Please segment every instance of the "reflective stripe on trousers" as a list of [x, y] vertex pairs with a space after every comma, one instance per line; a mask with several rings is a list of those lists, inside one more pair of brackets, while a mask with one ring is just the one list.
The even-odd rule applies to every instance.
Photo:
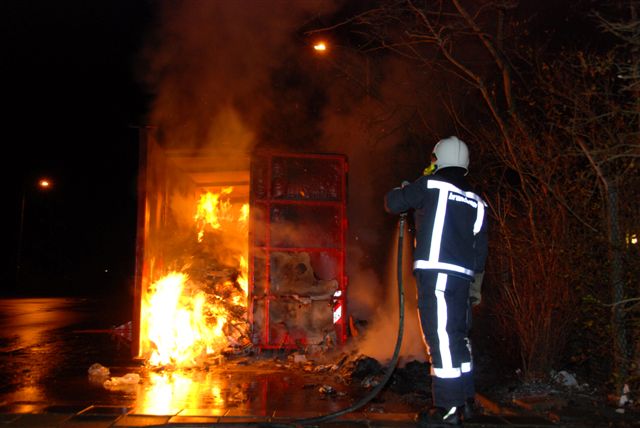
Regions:
[[471, 354], [468, 344], [468, 302], [470, 281], [458, 277], [432, 271], [417, 269], [415, 273], [418, 284], [418, 305], [420, 324], [423, 336], [431, 357], [432, 374], [440, 378], [455, 378], [460, 377], [462, 373], [468, 373], [472, 371]]

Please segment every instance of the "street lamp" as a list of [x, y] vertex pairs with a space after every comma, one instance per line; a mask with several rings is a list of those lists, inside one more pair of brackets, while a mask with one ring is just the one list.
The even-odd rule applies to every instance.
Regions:
[[[23, 184], [21, 202], [18, 236], [16, 266], [16, 287], [18, 287], [20, 282], [22, 258], [22, 252], [23, 240], [25, 217], [25, 209], [27, 192], [31, 186]], [[41, 178], [37, 181], [36, 188], [40, 190], [46, 191], [52, 188], [52, 181], [47, 178]]]
[[[355, 84], [361, 87], [367, 95], [372, 97], [379, 102], [381, 102], [379, 96], [371, 93], [370, 76], [370, 62], [369, 57], [365, 52], [343, 45], [338, 45], [334, 43], [330, 43], [324, 39], [316, 39], [312, 45], [313, 51], [318, 57], [322, 57], [322, 62], [326, 61], [339, 72], [345, 76], [350, 84]], [[358, 76], [354, 75], [353, 70], [357, 72], [359, 68], [364, 69], [364, 76]]]
[[319, 53], [325, 53], [327, 50], [327, 44], [323, 41], [317, 41], [313, 46], [314, 50]]

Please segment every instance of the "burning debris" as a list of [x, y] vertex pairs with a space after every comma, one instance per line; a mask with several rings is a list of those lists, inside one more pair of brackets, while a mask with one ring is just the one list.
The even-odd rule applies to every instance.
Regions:
[[[271, 341], [278, 344], [283, 348], [292, 347], [303, 349], [312, 353], [321, 349], [326, 350], [335, 346], [337, 340], [332, 320], [332, 311], [331, 300], [338, 287], [338, 282], [334, 280], [318, 280], [312, 267], [309, 252], [272, 252], [271, 257], [271, 294], [279, 298], [271, 304], [272, 310], [270, 314], [270, 329]], [[256, 320], [255, 328], [261, 331], [264, 327], [261, 320]]]
[[88, 374], [90, 378], [107, 378], [110, 374], [110, 370], [106, 367], [99, 363], [95, 363], [90, 366], [88, 370]]
[[237, 264], [233, 264], [220, 258], [214, 253], [207, 252], [205, 248], [216, 248], [216, 243], [212, 236], [213, 244], [206, 242], [211, 234], [207, 234], [192, 252], [189, 267], [184, 269], [190, 280], [191, 292], [203, 292], [205, 297], [205, 322], [210, 325], [222, 322], [221, 329], [227, 341], [226, 346], [219, 351], [231, 352], [235, 350], [243, 349], [250, 345], [250, 329], [248, 321], [247, 282], [247, 262], [245, 256], [239, 256]]
[[254, 153], [251, 158], [226, 157], [217, 152], [192, 153], [162, 146], [148, 133], [147, 154], [142, 165], [144, 210], [139, 212], [140, 226], [138, 244], [143, 250], [138, 258], [136, 291], [141, 299], [134, 320], [132, 353], [157, 369], [195, 368], [218, 364], [222, 356], [245, 355], [253, 350], [296, 349], [306, 352], [325, 351], [345, 342], [347, 337], [346, 290], [346, 158], [340, 155], [300, 154], [264, 152]]
[[225, 187], [218, 195], [207, 192], [202, 194], [197, 205], [195, 219], [197, 239], [192, 239], [181, 245], [182, 257], [176, 257], [172, 264], [184, 264], [183, 268], [171, 272], [149, 286], [144, 297], [142, 308], [143, 330], [142, 341], [150, 365], [154, 367], [173, 368], [203, 366], [210, 363], [229, 347], [242, 349], [250, 345], [247, 311], [247, 254], [238, 254], [228, 248], [222, 225], [233, 222], [247, 223], [247, 204], [234, 211], [229, 196], [233, 191], [233, 187]]

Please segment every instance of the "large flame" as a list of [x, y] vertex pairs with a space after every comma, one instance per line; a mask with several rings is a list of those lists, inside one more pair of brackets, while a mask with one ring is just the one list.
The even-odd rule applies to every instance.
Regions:
[[233, 187], [227, 187], [222, 189], [220, 193], [215, 193], [207, 192], [201, 195], [197, 208], [195, 219], [198, 229], [198, 241], [201, 241], [204, 235], [205, 227], [209, 226], [214, 229], [221, 229], [221, 220], [231, 220], [231, 202], [223, 197], [229, 194], [233, 191]]
[[[141, 347], [151, 366], [193, 367], [201, 364], [209, 355], [218, 353], [238, 338], [238, 308], [247, 308], [248, 282], [247, 245], [246, 224], [248, 217], [248, 204], [244, 204], [238, 209], [233, 209], [229, 196], [234, 187], [227, 187], [217, 194], [206, 192], [201, 195], [197, 204], [195, 218], [198, 245], [204, 245], [203, 238], [207, 232], [222, 235], [226, 226], [233, 230], [235, 245], [233, 252], [226, 248], [214, 248], [217, 253], [224, 254], [226, 264], [230, 254], [234, 256], [235, 273], [229, 277], [211, 280], [211, 274], [199, 279], [192, 278], [185, 272], [174, 271], [154, 282], [143, 296], [141, 312]], [[244, 243], [238, 252], [237, 240]], [[241, 312], [246, 322], [246, 310]], [[224, 242], [224, 239], [216, 239], [216, 243]]]

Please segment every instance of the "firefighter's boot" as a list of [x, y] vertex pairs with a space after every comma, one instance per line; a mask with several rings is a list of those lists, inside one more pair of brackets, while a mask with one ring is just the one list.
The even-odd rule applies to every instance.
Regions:
[[462, 406], [462, 417], [464, 421], [468, 421], [475, 417], [478, 413], [478, 409], [474, 398], [468, 398], [465, 402], [464, 406]]
[[434, 407], [428, 411], [419, 413], [416, 420], [418, 428], [441, 427], [460, 426], [462, 423], [459, 410], [457, 407], [452, 407], [448, 409]]

